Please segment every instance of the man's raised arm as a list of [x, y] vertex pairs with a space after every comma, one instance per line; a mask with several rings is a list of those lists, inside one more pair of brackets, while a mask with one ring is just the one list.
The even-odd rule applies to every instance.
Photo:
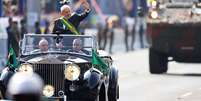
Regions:
[[89, 12], [91, 9], [89, 3], [88, 4], [87, 0], [80, 0], [81, 3], [84, 8], [85, 12]]

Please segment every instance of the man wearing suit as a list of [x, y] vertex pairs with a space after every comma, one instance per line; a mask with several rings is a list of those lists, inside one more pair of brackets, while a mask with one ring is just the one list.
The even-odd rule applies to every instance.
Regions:
[[[60, 10], [61, 14], [61, 18], [57, 19], [54, 23], [53, 32], [53, 34], [75, 34], [75, 35], [79, 34], [78, 30], [78, 27], [81, 21], [85, 18], [86, 18], [90, 11], [90, 7], [89, 3], [85, 0], [80, 0], [79, 2], [81, 3], [84, 9], [84, 12], [80, 14], [74, 13], [72, 13], [72, 10], [69, 5], [66, 5], [66, 4], [61, 7]], [[74, 31], [72, 31], [72, 26], [73, 28]], [[77, 32], [78, 32], [78, 33], [74, 33]]]

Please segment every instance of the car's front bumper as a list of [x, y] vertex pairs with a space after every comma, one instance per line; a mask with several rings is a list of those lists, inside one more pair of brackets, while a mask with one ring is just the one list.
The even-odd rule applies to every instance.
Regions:
[[77, 101], [82, 100], [86, 101], [84, 100], [88, 101], [93, 99], [97, 99], [96, 98], [98, 94], [98, 87], [96, 87], [92, 89], [91, 89], [87, 87], [84, 87], [80, 89], [75, 90], [77, 91], [72, 91], [68, 90], [66, 94], [67, 94], [67, 98], [68, 100], [67, 101], [71, 100], [70, 101], [73, 99], [73, 101], [76, 100]]
[[61, 97], [47, 97], [49, 98], [45, 97], [44, 98], [43, 96], [42, 101], [87, 101], [91, 100], [96, 99], [97, 95], [97, 90], [94, 89], [94, 90], [77, 91], [68, 93], [68, 95], [65, 95]]

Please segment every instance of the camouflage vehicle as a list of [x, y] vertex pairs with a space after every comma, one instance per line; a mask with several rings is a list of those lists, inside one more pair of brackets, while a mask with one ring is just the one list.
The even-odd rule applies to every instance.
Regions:
[[147, 19], [147, 30], [150, 37], [151, 46], [149, 50], [149, 65], [150, 73], [155, 74], [166, 73], [168, 69], [168, 62], [171, 61], [183, 62], [196, 63], [200, 63], [201, 61], [201, 9], [200, 4], [197, 0], [197, 2], [190, 0], [170, 0], [166, 2], [165, 1], [161, 2], [154, 2], [152, 8], [150, 8], [149, 15]]

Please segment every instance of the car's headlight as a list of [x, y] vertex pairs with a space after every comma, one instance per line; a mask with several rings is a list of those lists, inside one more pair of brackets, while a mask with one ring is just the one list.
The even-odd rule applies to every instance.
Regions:
[[75, 64], [70, 64], [68, 65], [67, 65], [64, 72], [65, 76], [65, 78], [71, 81], [75, 81], [74, 80], [78, 79], [78, 78], [80, 74], [80, 67]]
[[21, 64], [19, 68], [19, 72], [33, 73], [33, 68], [31, 64], [30, 64], [24, 63], [26, 64]]
[[50, 97], [54, 95], [55, 90], [53, 86], [49, 85], [45, 85], [43, 89], [43, 95], [47, 97]]
[[151, 11], [151, 15], [150, 15], [152, 19], [157, 19], [158, 17], [158, 12], [156, 11]]

